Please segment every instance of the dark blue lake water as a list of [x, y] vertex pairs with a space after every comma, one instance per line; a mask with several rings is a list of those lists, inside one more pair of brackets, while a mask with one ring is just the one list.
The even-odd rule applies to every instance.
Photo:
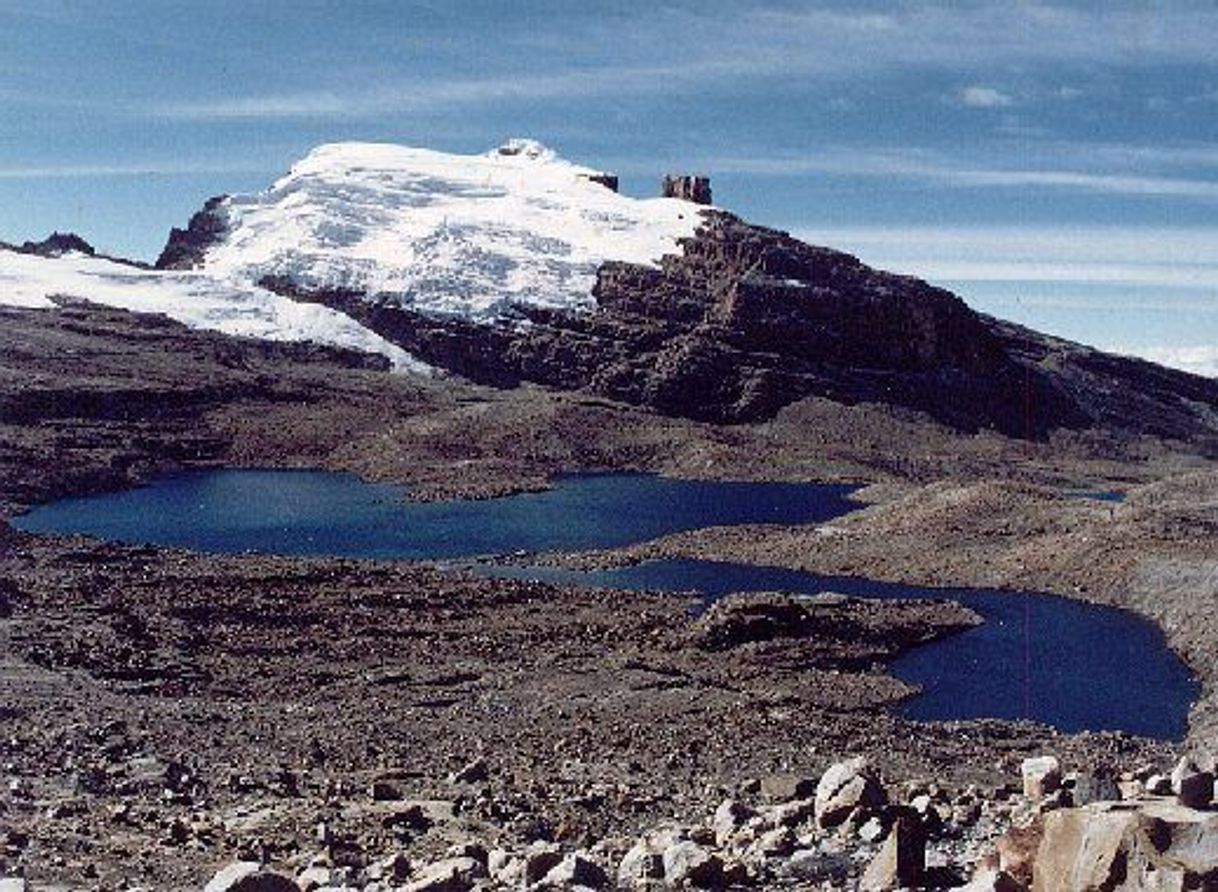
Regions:
[[[33, 532], [84, 533], [116, 541], [185, 547], [207, 552], [247, 552], [375, 558], [455, 559], [516, 551], [567, 550], [615, 547], [681, 530], [717, 524], [821, 522], [853, 510], [848, 486], [688, 482], [641, 475], [583, 475], [560, 479], [551, 491], [478, 502], [411, 503], [398, 488], [365, 483], [347, 474], [227, 470], [170, 476], [140, 489], [51, 503], [15, 520], [16, 527]], [[545, 568], [491, 569], [486, 572], [637, 590], [700, 592], [709, 600], [736, 591], [836, 592], [870, 598], [953, 597], [978, 611], [987, 620], [983, 626], [914, 650], [893, 663], [894, 674], [922, 686], [925, 692], [903, 704], [904, 713], [917, 719], [1031, 718], [1066, 730], [1118, 730], [1164, 738], [1182, 737], [1196, 684], [1153, 625], [1129, 613], [1049, 596], [970, 590], [921, 589], [860, 579], [823, 577], [789, 570], [697, 561], [667, 560], [614, 570], [585, 572]]]

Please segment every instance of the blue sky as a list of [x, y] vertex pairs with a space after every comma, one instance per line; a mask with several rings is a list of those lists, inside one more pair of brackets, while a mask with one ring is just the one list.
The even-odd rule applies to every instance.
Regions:
[[71, 228], [106, 249], [147, 259], [209, 194], [261, 189], [316, 143], [348, 139], [384, 140], [466, 152], [483, 151], [511, 135], [533, 136], [574, 160], [619, 171], [627, 192], [650, 195], [668, 169], [695, 169], [712, 175], [717, 202], [749, 217], [858, 254], [870, 262], [944, 283], [982, 309], [1075, 339], [1218, 369], [1218, 2], [971, 3], [695, 2], [294, 2], [0, 0], [0, 239], [13, 241]]

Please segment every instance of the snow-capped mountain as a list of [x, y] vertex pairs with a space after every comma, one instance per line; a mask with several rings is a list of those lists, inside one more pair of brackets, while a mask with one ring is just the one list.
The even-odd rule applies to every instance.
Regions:
[[342, 143], [318, 147], [263, 193], [210, 199], [183, 230], [173, 230], [155, 271], [88, 255], [60, 237], [48, 245], [53, 258], [0, 249], [0, 302], [47, 307], [58, 294], [169, 316], [199, 328], [277, 340], [307, 340], [380, 353], [400, 368], [434, 368], [499, 387], [531, 382], [714, 423], [763, 421], [807, 397], [903, 407], [963, 430], [1043, 438], [1055, 430], [1100, 427], [1185, 441], [1218, 439], [1218, 383], [1104, 354], [981, 316], [955, 295], [916, 279], [872, 269], [848, 254], [805, 243], [705, 204], [708, 183], [686, 177], [665, 185], [689, 198], [632, 199], [616, 193], [612, 176], [566, 162], [538, 143], [516, 139], [483, 155], [461, 156], [393, 145]]
[[244, 285], [205, 273], [152, 271], [72, 250], [53, 257], [0, 249], [0, 305], [54, 309], [54, 297], [72, 297], [139, 312], [161, 314], [195, 328], [215, 330], [226, 334], [281, 341], [309, 341], [384, 355], [399, 370], [423, 371], [427, 367], [413, 359], [408, 353], [338, 311], [316, 304], [300, 303], [255, 286]]
[[698, 205], [672, 198], [632, 199], [602, 185], [600, 172], [565, 161], [537, 142], [517, 139], [479, 155], [465, 156], [388, 144], [340, 143], [317, 147], [264, 193], [227, 197], [209, 205], [215, 239], [188, 263], [212, 275], [253, 284], [268, 277], [288, 280], [301, 289], [343, 289], [424, 314], [483, 320], [497, 318], [512, 304], [568, 310], [592, 310], [597, 269], [608, 259], [653, 265], [663, 254], [679, 253], [678, 239], [692, 235], [700, 220]]

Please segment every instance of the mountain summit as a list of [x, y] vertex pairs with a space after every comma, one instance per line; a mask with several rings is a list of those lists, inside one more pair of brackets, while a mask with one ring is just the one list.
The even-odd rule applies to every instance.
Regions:
[[494, 320], [515, 304], [583, 311], [595, 307], [592, 292], [599, 266], [609, 259], [648, 264], [678, 250], [678, 240], [692, 235], [700, 219], [690, 203], [673, 199], [636, 200], [622, 196], [604, 184], [614, 178], [564, 160], [539, 142], [514, 138], [484, 154], [465, 156], [387, 144], [339, 143], [316, 147], [264, 193], [213, 199], [185, 230], [176, 230], [157, 264], [163, 268], [199, 268], [249, 281], [288, 280], [300, 287], [354, 290], [389, 304], [427, 314]]

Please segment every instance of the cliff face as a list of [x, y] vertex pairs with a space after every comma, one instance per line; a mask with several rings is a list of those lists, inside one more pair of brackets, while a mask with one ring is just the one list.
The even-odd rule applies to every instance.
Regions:
[[1039, 436], [1056, 427], [1085, 427], [1090, 419], [1044, 370], [1011, 354], [993, 326], [953, 295], [917, 280], [873, 270], [847, 254], [804, 244], [783, 233], [751, 225], [722, 211], [707, 211], [694, 237], [682, 241], [682, 254], [666, 256], [658, 268], [615, 262], [601, 265], [594, 291], [596, 311], [584, 313], [519, 306], [517, 324], [488, 325], [464, 319], [427, 316], [349, 290], [307, 291], [282, 278], [262, 282], [276, 291], [333, 305], [430, 363], [480, 382], [507, 387], [525, 381], [598, 394], [675, 415], [728, 424], [764, 420], [791, 402], [814, 394], [846, 403], [874, 401], [916, 409], [963, 430], [995, 429], [1014, 436]]

